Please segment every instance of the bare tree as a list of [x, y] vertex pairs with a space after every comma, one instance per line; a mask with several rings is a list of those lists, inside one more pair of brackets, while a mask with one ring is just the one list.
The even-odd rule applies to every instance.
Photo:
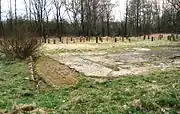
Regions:
[[136, 0], [136, 35], [138, 38], [139, 34], [139, 25], [140, 13], [140, 9], [141, 11], [140, 7], [141, 5], [140, 0]]
[[1, 0], [0, 1], [0, 38], [1, 38], [3, 34], [3, 30], [2, 19], [2, 9], [1, 8], [2, 4]]
[[110, 0], [107, 0], [106, 3], [106, 17], [107, 31], [107, 35], [110, 36], [110, 19], [112, 11], [113, 5]]
[[154, 10], [154, 16], [153, 14], [154, 18], [155, 24], [157, 27], [156, 28], [158, 33], [160, 33], [160, 15], [161, 9], [160, 8], [160, 4], [158, 0], [154, 0], [153, 3], [154, 1], [153, 6], [154, 4], [154, 8], [155, 12]]
[[79, 22], [78, 23], [79, 18], [81, 11], [80, 13], [81, 7], [81, 3], [80, 2], [82, 1], [78, 0], [72, 0], [68, 2], [67, 1], [65, 5], [69, 18], [71, 18], [70, 14], [69, 16], [69, 11], [72, 15], [72, 19], [74, 19], [71, 21], [74, 21], [70, 24], [73, 24], [75, 34], [78, 35], [76, 34], [80, 35], [80, 31]]
[[101, 24], [101, 35], [104, 36], [105, 36], [105, 25], [104, 27], [105, 21], [105, 15], [106, 1], [105, 0], [101, 0], [100, 7], [101, 5], [100, 12], [100, 18], [101, 22], [100, 20]]
[[128, 2], [130, 1], [126, 0], [126, 9], [125, 20], [125, 24], [124, 37], [127, 37], [127, 32], [128, 20], [128, 12], [129, 8], [128, 7]]
[[30, 25], [31, 27], [32, 15], [32, 9], [31, 8], [32, 4], [32, 0], [29, 0], [29, 15]]
[[15, 17], [14, 24], [14, 28], [15, 34], [17, 34], [17, 30], [16, 32], [17, 28], [16, 29], [17, 25], [17, 0], [14, 0], [14, 13]]
[[80, 0], [81, 6], [80, 5], [81, 9], [81, 12], [80, 10], [81, 16], [81, 32], [83, 35], [84, 37], [85, 35], [85, 31], [84, 18], [84, 0]]
[[173, 6], [176, 10], [180, 10], [180, 0], [166, 0], [170, 3], [172, 4], [170, 5], [174, 5]]
[[174, 28], [173, 32], [179, 33], [180, 31], [180, 26], [179, 28], [180, 24], [180, 19], [179, 21], [180, 17], [180, 0], [167, 0], [169, 4], [170, 3], [171, 4], [174, 10], [174, 12], [172, 9], [172, 17], [173, 15], [172, 19], [173, 17], [173, 22]]
[[97, 20], [97, 14], [98, 2], [100, 1], [96, 0], [93, 0], [92, 3], [92, 8], [93, 22], [93, 35], [96, 36], [97, 36], [98, 32], [97, 34], [97, 22], [96, 24]]
[[36, 23], [38, 27], [37, 26], [37, 31], [39, 34], [39, 36], [43, 36], [43, 37], [46, 42], [46, 38], [45, 23], [45, 18], [48, 5], [48, 4], [47, 0], [32, 0], [31, 2], [33, 7], [33, 11], [34, 17], [36, 21]]
[[25, 15], [26, 19], [28, 19], [28, 10], [29, 12], [28, 8], [29, 8], [26, 0], [24, 0], [24, 4], [25, 8], [24, 6], [26, 13]]
[[9, 10], [9, 18], [10, 22], [9, 20], [10, 28], [9, 26], [10, 30], [10, 33], [14, 32], [13, 31], [13, 20], [12, 7], [12, 0], [10, 0], [9, 3], [10, 3]]
[[58, 0], [54, 0], [53, 3], [55, 7], [56, 13], [56, 24], [57, 36], [60, 40], [61, 42], [62, 38], [61, 39], [62, 35], [62, 27], [63, 29], [62, 25], [63, 27], [63, 22], [61, 21], [63, 21], [62, 17], [61, 10], [65, 2], [66, 1], [60, 0], [62, 1]]

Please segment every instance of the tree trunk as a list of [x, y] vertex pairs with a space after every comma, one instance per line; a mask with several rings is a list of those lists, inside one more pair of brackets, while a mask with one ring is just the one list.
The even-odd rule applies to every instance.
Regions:
[[126, 13], [125, 20], [125, 24], [124, 37], [127, 37], [127, 30], [128, 18], [128, 0], [126, 0]]
[[13, 21], [12, 8], [12, 0], [10, 0], [10, 9], [9, 13], [10, 17], [10, 31], [11, 35], [13, 31], [13, 22], [11, 21]]
[[61, 43], [60, 31], [59, 22], [59, 10], [60, 9], [56, 8], [56, 26], [57, 32], [57, 36], [60, 40]]
[[85, 36], [85, 32], [84, 21], [84, 10], [83, 1], [85, 0], [81, 0], [81, 27], [82, 31], [81, 32], [83, 36]]
[[[61, 37], [62, 38], [63, 32], [63, 21], [61, 17], [60, 18], [60, 39]], [[61, 39], [61, 40], [62, 40], [62, 39]]]
[[2, 18], [1, 15], [2, 17], [1, 13], [2, 12], [1, 9], [2, 4], [1, 6], [1, 0], [0, 1], [0, 39], [2, 37], [3, 33], [3, 27], [2, 22]]
[[15, 5], [14, 3], [15, 7], [14, 5], [15, 10], [14, 8], [15, 14], [15, 15], [14, 28], [15, 34], [17, 34], [17, 3], [16, 5], [17, 1], [15, 0]]
[[110, 16], [108, 11], [107, 16], [107, 35], [110, 36]]
[[105, 32], [104, 21], [104, 17], [102, 15], [101, 20], [101, 26], [102, 36], [104, 37], [105, 36]]
[[137, 0], [136, 7], [136, 17], [137, 15], [136, 20], [136, 37], [138, 37], [139, 33], [139, 6], [140, 2], [139, 4], [140, 0]]

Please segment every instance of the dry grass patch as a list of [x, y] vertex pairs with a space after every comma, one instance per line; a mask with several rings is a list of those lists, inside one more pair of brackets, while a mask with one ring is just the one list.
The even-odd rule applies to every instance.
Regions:
[[59, 63], [56, 61], [45, 56], [42, 57], [41, 57], [36, 61], [36, 65], [37, 73], [43, 77], [45, 81], [51, 85], [59, 88], [60, 87], [67, 85], [75, 85], [78, 81], [78, 77], [77, 79], [78, 73], [73, 69], [69, 68], [69, 67]]

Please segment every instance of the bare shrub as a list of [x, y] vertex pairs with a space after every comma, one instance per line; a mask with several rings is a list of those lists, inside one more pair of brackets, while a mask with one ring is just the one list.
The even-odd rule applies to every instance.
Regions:
[[22, 25], [15, 28], [18, 28], [16, 29], [11, 37], [9, 36], [4, 38], [2, 42], [2, 45], [0, 47], [0, 52], [5, 54], [8, 57], [14, 58], [25, 59], [30, 56], [35, 56], [38, 52], [39, 48], [41, 44], [42, 43], [38, 43], [38, 40], [34, 38], [31, 38], [31, 36], [28, 32], [28, 31], [27, 27], [26, 27]]
[[0, 49], [1, 52], [4, 53], [7, 57], [11, 57], [16, 58], [24, 59], [30, 56], [33, 56], [37, 54], [38, 50], [40, 44], [38, 44], [36, 39], [4, 39], [3, 43]]

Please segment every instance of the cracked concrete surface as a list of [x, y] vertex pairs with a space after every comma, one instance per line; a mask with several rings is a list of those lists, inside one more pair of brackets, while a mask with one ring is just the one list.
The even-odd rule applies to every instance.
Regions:
[[178, 53], [180, 56], [180, 52], [175, 50], [175, 51], [160, 50], [156, 51], [150, 49], [142, 48], [132, 48], [120, 53], [110, 54], [95, 53], [97, 54], [90, 53], [72, 54], [74, 53], [68, 54], [59, 54], [47, 55], [59, 62], [69, 66], [71, 68], [75, 69], [75, 70], [84, 74], [87, 76], [99, 77], [104, 78], [117, 77], [127, 75], [139, 74], [148, 72], [152, 69], [156, 68], [165, 69], [174, 66], [178, 67], [180, 64], [179, 59], [173, 61], [173, 63], [170, 59], [166, 59], [169, 57], [172, 56], [177, 56]]

